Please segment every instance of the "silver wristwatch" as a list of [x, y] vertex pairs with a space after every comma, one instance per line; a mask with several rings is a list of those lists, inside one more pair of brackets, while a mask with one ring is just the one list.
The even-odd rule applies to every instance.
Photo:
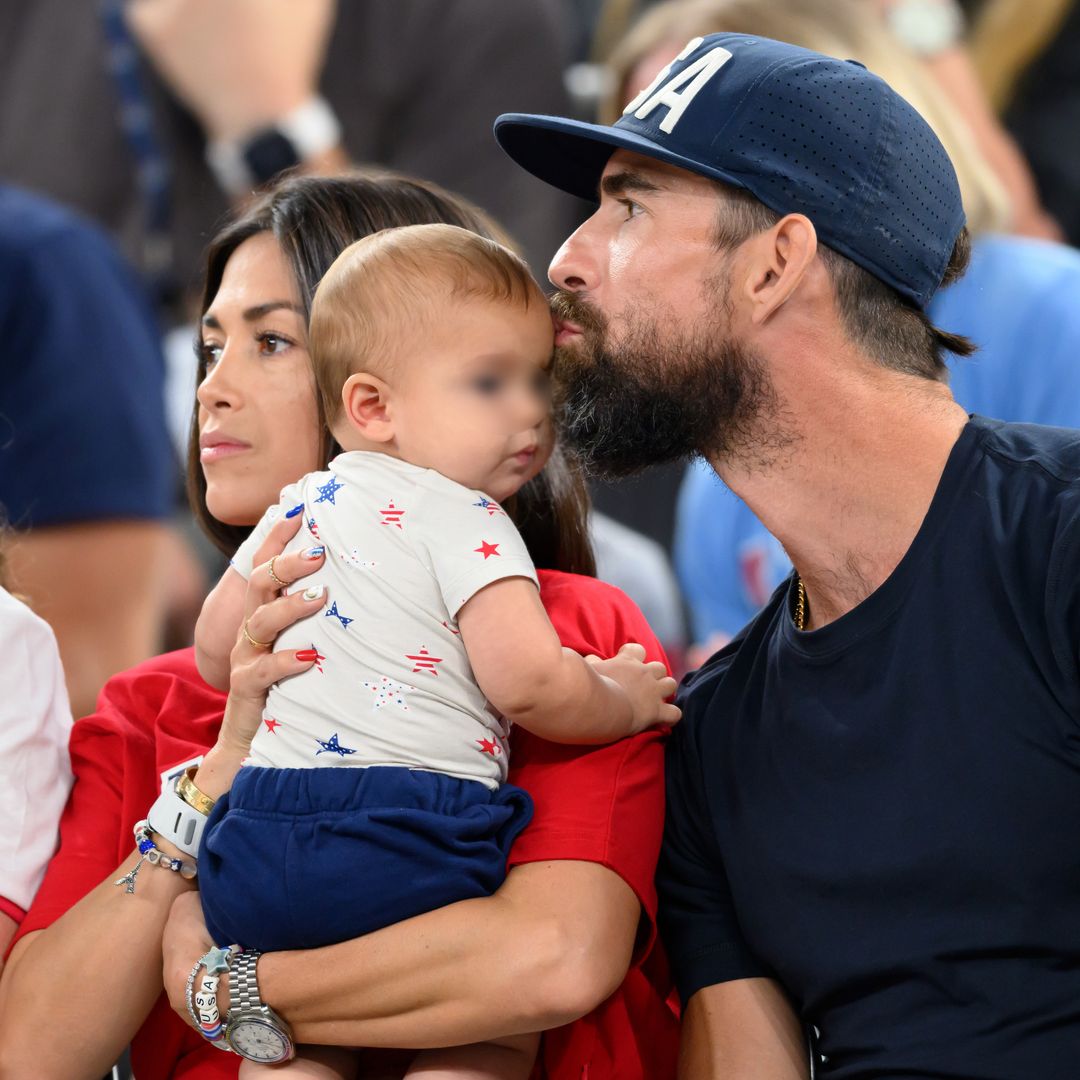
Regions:
[[246, 951], [238, 954], [233, 960], [229, 975], [229, 1011], [225, 1040], [234, 1052], [251, 1061], [273, 1064], [291, 1059], [295, 1052], [292, 1034], [287, 1024], [268, 1006], [260, 999], [256, 975], [256, 966], [261, 953], [257, 951]]

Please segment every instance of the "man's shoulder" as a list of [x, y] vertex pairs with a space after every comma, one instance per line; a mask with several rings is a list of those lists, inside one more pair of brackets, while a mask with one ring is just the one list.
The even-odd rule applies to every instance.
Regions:
[[975, 416], [971, 421], [979, 427], [980, 442], [984, 452], [1018, 476], [1033, 472], [1040, 473], [1053, 483], [1067, 487], [1080, 482], [1080, 429], [1055, 427], [1033, 424], [999, 421]]
[[683, 718], [679, 726], [691, 729], [707, 724], [723, 711], [716, 706], [718, 697], [742, 693], [759, 656], [770, 647], [779, 626], [779, 619], [786, 608], [790, 578], [786, 578], [776, 589], [769, 600], [748, 624], [730, 641], [715, 653], [698, 669], [685, 677], [676, 695], [676, 702], [683, 711]]
[[52, 266], [58, 256], [66, 260], [74, 248], [91, 250], [104, 259], [113, 259], [112, 242], [97, 225], [64, 206], [17, 187], [0, 184], [0, 257], [7, 264]]

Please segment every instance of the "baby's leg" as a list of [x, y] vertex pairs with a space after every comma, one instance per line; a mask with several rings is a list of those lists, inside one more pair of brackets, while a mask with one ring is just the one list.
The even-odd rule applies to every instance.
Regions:
[[463, 1046], [422, 1051], [417, 1056], [406, 1075], [406, 1080], [529, 1080], [539, 1044], [540, 1034], [527, 1034]]
[[358, 1052], [349, 1048], [307, 1045], [299, 1045], [295, 1056], [291, 1061], [276, 1065], [261, 1064], [246, 1060], [241, 1063], [238, 1080], [265, 1080], [286, 1075], [292, 1080], [354, 1080], [357, 1076]]

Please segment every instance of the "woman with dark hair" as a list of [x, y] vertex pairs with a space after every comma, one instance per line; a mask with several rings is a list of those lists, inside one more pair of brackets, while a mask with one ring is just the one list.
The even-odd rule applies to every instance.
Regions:
[[[537, 1071], [541, 1077], [673, 1076], [677, 1022], [666, 1006], [667, 976], [653, 946], [653, 875], [662, 824], [662, 747], [657, 731], [599, 748], [557, 746], [516, 731], [511, 778], [534, 797], [535, 820], [514, 845], [506, 882], [493, 896], [452, 905], [347, 943], [309, 952], [266, 954], [257, 963], [258, 992], [303, 1042], [374, 1047], [441, 1047], [548, 1028]], [[188, 1075], [232, 1077], [238, 1060], [211, 1047], [173, 1012], [161, 992], [162, 938], [165, 933], [165, 986], [184, 1017], [185, 978], [208, 945], [193, 884], [179, 874], [143, 870], [134, 897], [113, 884], [128, 879], [139, 860], [130, 833], [162, 789], [192, 764], [199, 786], [247, 752], [237, 717], [250, 714], [291, 654], [253, 655], [239, 644], [229, 700], [198, 679], [190, 649], [159, 658], [111, 680], [96, 714], [78, 722], [71, 741], [77, 784], [64, 816], [60, 848], [14, 945], [0, 995], [0, 1076], [99, 1077], [130, 1040], [138, 1080]], [[477, 211], [431, 186], [394, 176], [287, 180], [221, 233], [210, 247], [199, 350], [199, 408], [193, 427], [190, 481], [193, 507], [223, 551], [230, 553], [286, 483], [324, 464], [335, 451], [319, 409], [305, 343], [310, 298], [323, 272], [347, 244], [380, 228], [443, 221], [491, 236], [494, 227]], [[620, 593], [592, 579], [582, 481], [557, 457], [508, 505], [540, 572], [542, 600], [565, 646], [586, 654], [612, 655], [624, 641], [641, 640], [654, 660], [660, 651], [638, 611]], [[253, 574], [248, 611], [266, 603], [286, 626], [299, 612], [265, 574]], [[282, 522], [261, 557], [275, 556], [296, 522]], [[42, 1024], [65, 1037], [41, 1040]], [[283, 576], [295, 575], [283, 556], [276, 563]]]

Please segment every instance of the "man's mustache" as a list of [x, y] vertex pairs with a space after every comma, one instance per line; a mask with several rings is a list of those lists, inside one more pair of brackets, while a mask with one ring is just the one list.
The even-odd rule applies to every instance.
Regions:
[[606, 321], [603, 315], [588, 302], [574, 293], [564, 290], [557, 290], [550, 298], [551, 309], [556, 319], [573, 324], [588, 334], [602, 334], [606, 328]]

